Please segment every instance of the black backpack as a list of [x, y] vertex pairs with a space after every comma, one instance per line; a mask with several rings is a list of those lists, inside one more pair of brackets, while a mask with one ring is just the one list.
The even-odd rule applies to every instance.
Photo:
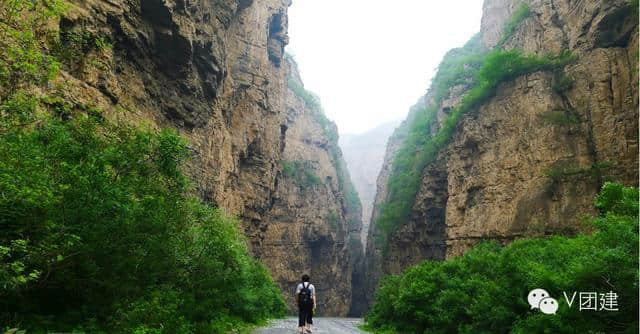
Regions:
[[[298, 297], [298, 301], [299, 307], [311, 306], [313, 303], [311, 296], [311, 290], [309, 289], [310, 283], [306, 282], [301, 283], [303, 286], [299, 293]], [[307, 283], [307, 285], [304, 284]]]

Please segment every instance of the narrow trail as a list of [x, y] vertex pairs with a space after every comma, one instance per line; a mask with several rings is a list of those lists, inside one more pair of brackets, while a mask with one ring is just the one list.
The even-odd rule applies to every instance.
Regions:
[[[354, 318], [314, 318], [313, 333], [316, 334], [360, 334], [367, 333], [357, 328], [357, 325], [362, 324], [362, 319]], [[270, 325], [256, 330], [253, 334], [293, 334], [297, 333], [297, 318], [291, 317], [286, 318], [273, 321]]]

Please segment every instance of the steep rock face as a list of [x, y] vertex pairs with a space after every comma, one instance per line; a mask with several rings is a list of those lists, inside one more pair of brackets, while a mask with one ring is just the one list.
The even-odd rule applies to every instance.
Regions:
[[[357, 258], [360, 245], [348, 242], [350, 235], [360, 234], [360, 225], [344, 223], [359, 218], [357, 210], [346, 212], [343, 194], [336, 187], [338, 159], [343, 164], [341, 156], [329, 158], [326, 154], [330, 142], [320, 130], [319, 120], [311, 118], [286, 85], [290, 66], [284, 59], [284, 48], [287, 43], [287, 10], [291, 0], [197, 0], [193, 1], [179, 0], [72, 0], [73, 6], [60, 25], [63, 36], [96, 36], [110, 42], [111, 46], [98, 50], [91, 49], [65, 68], [60, 83], [67, 100], [101, 108], [109, 117], [120, 118], [155, 128], [166, 127], [174, 128], [188, 138], [193, 154], [188, 168], [196, 191], [205, 201], [239, 217], [253, 253], [264, 261], [286, 296], [291, 296], [294, 283], [305, 270], [319, 281], [320, 310], [328, 314], [342, 315], [347, 313], [351, 297], [352, 254]], [[282, 160], [308, 160], [326, 185], [306, 192], [294, 186], [283, 174]], [[328, 212], [335, 212], [337, 217], [333, 225], [326, 219]]]
[[[265, 213], [266, 218], [261, 224], [263, 228], [254, 249], [257, 255], [271, 270], [275, 280], [282, 287], [291, 309], [295, 310], [294, 289], [303, 273], [309, 273], [316, 288], [318, 313], [344, 316], [348, 313], [352, 296], [351, 289], [352, 273], [363, 249], [359, 242], [360, 228], [360, 207], [348, 207], [340, 182], [339, 172], [348, 178], [348, 172], [339, 168], [344, 165], [337, 143], [318, 120], [320, 111], [308, 107], [303, 99], [289, 88], [286, 95], [287, 120], [283, 127], [285, 144], [281, 163], [283, 167], [276, 180], [276, 188], [269, 211]], [[295, 64], [291, 64], [291, 80], [302, 86]], [[335, 124], [329, 123], [330, 133], [338, 133]]]
[[201, 197], [247, 220], [258, 219], [269, 204], [269, 197], [274, 190], [280, 152], [284, 144], [281, 139], [281, 125], [284, 121], [284, 95], [286, 70], [273, 57], [281, 54], [286, 42], [286, 12], [289, 0], [262, 1], [258, 4], [250, 1], [174, 1], [152, 0], [115, 2], [99, 0], [77, 1], [60, 28], [67, 32], [89, 31], [112, 42], [113, 46], [99, 70], [92, 65], [90, 56], [79, 67], [68, 70], [77, 81], [68, 94], [76, 94], [78, 99], [89, 97], [107, 110], [124, 108], [129, 111], [120, 116], [139, 122], [149, 122], [154, 126], [173, 126], [190, 139], [194, 154], [191, 173]]
[[376, 180], [379, 174], [384, 158], [386, 144], [388, 139], [395, 129], [399, 122], [388, 122], [364, 133], [356, 135], [341, 136], [340, 141], [340, 146], [342, 150], [351, 176], [355, 187], [360, 197], [362, 204], [362, 242], [366, 244], [366, 238], [373, 208], [373, 204], [376, 193]]
[[[603, 182], [610, 179], [633, 185], [638, 179], [638, 78], [637, 65], [638, 33], [637, 16], [625, 1], [573, 1], [535, 0], [529, 2], [531, 13], [504, 43], [504, 49], [520, 49], [526, 53], [541, 55], [569, 50], [576, 56], [576, 61], [565, 68], [564, 74], [574, 82], [564, 90], [553, 89], [554, 73], [538, 72], [522, 76], [500, 86], [495, 96], [462, 119], [449, 143], [423, 171], [411, 218], [390, 237], [386, 252], [380, 244], [367, 243], [367, 287], [372, 294], [381, 275], [399, 272], [426, 259], [446, 259], [461, 254], [481, 240], [511, 241], [516, 238], [560, 233], [571, 234], [584, 228], [580, 223], [581, 214], [591, 211], [592, 199]], [[494, 47], [501, 37], [504, 24], [519, 5], [518, 1], [485, 0], [480, 39], [486, 48]], [[386, 198], [386, 188], [393, 157], [400, 143], [390, 143], [379, 180], [375, 207], [382, 205]], [[458, 103], [465, 92], [453, 87], [449, 98], [439, 106], [438, 121], [431, 130], [436, 132], [450, 108]], [[368, 239], [375, 239], [378, 232], [373, 224]], [[551, 115], [558, 115], [561, 121], [549, 121]]]

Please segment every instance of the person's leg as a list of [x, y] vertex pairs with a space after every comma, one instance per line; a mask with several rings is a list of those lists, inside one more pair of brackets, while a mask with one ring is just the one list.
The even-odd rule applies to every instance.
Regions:
[[304, 308], [300, 307], [299, 308], [299, 325], [298, 329], [299, 333], [304, 333], [305, 331], [306, 312], [305, 312]]
[[307, 325], [307, 331], [308, 333], [312, 333], [312, 329], [313, 321], [312, 317], [313, 315], [313, 308], [314, 307], [310, 306], [307, 311], [305, 322]]

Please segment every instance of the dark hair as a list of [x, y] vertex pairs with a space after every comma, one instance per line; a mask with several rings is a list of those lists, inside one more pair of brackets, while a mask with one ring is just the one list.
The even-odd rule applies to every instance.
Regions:
[[310, 279], [309, 275], [305, 274], [302, 277], [302, 281], [305, 282], [309, 282]]

